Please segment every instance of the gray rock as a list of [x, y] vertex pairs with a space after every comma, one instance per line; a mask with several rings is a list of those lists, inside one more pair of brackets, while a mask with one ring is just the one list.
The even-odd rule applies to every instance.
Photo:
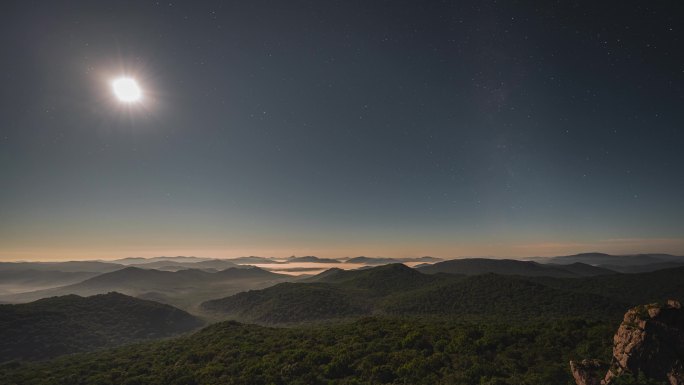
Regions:
[[614, 337], [613, 358], [605, 375], [600, 376], [606, 365], [596, 360], [587, 360], [569, 363], [577, 385], [608, 385], [616, 378], [624, 374], [641, 375], [654, 380], [667, 382], [671, 385], [684, 385], [684, 311], [679, 301], [669, 300], [664, 305], [654, 304], [638, 306], [627, 311]]

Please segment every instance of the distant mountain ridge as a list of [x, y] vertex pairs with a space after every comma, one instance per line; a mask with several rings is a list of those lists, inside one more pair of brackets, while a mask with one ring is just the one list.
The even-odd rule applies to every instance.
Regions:
[[427, 263], [442, 261], [444, 259], [429, 256], [410, 258], [395, 258], [369, 257], [361, 256], [348, 259], [344, 262], [349, 263], [354, 263], [370, 265], [379, 265], [399, 263], [408, 263], [410, 262]]
[[247, 257], [242, 257], [226, 259], [228, 261], [238, 264], [283, 264], [287, 262], [282, 262], [269, 258], [254, 256], [249, 256]]
[[8, 296], [2, 296], [1, 300], [9, 302], [25, 302], [47, 297], [74, 294], [85, 296], [100, 294], [115, 291], [134, 296], [141, 296], [184, 308], [190, 307], [195, 303], [226, 293], [230, 294], [249, 289], [262, 288], [279, 282], [294, 279], [290, 276], [271, 272], [255, 267], [235, 267], [216, 272], [209, 272], [197, 269], [189, 269], [172, 272], [131, 266], [112, 272], [98, 275], [78, 283], [57, 288]]
[[133, 257], [117, 259], [106, 262], [128, 265], [147, 264], [157, 262], [189, 263], [194, 263], [206, 261], [213, 259], [211, 258], [206, 258], [190, 256], [179, 256], [171, 257], [162, 256], [158, 257]]
[[566, 265], [548, 264], [543, 264], [531, 261], [525, 261], [505, 259], [467, 258], [449, 260], [418, 268], [419, 271], [430, 274], [439, 273], [445, 273], [469, 275], [475, 275], [488, 273], [492, 273], [510, 275], [533, 276], [568, 277], [579, 277], [612, 274], [616, 272], [607, 269], [584, 264], [578, 262]]
[[0, 262], [0, 271], [34, 270], [49, 271], [76, 272], [101, 272], [99, 273], [114, 271], [122, 268], [123, 266], [119, 264], [99, 261], [65, 261], [63, 262]]
[[321, 258], [314, 256], [306, 256], [298, 257], [292, 256], [287, 259], [287, 263], [299, 262], [320, 263], [340, 263], [340, 261], [336, 259], [326, 258]]
[[52, 288], [76, 283], [92, 277], [99, 273], [93, 272], [69, 272], [45, 270], [38, 270], [29, 269], [25, 270], [0, 270], [0, 294], [8, 294]]
[[[603, 277], [620, 273], [643, 273], [684, 266], [684, 258], [666, 254], [641, 254], [618, 256], [600, 253], [584, 253], [574, 255], [543, 258], [535, 258], [531, 261], [510, 259], [472, 258], [445, 260], [433, 257], [401, 258], [376, 258], [360, 257], [341, 260], [311, 256], [296, 257], [278, 261], [262, 257], [252, 256], [235, 259], [215, 259], [195, 257], [182, 257], [130, 258], [118, 260], [129, 265], [97, 261], [39, 262], [0, 263], [0, 302], [14, 303], [33, 301], [45, 297], [71, 294], [92, 295], [115, 291], [142, 298], [150, 299], [193, 311], [202, 302], [231, 295], [246, 290], [262, 289], [275, 284], [294, 281], [332, 283], [348, 288], [355, 286], [368, 291], [370, 282], [378, 288], [384, 285], [388, 291], [411, 288], [415, 285], [423, 285], [422, 278], [410, 277], [410, 268], [396, 286], [384, 277], [364, 278], [340, 269], [327, 271], [317, 276], [298, 276], [275, 273], [319, 273], [324, 266], [355, 267], [380, 275], [372, 267], [393, 265], [398, 261], [411, 261], [419, 272], [436, 275], [447, 274], [470, 276], [488, 273], [540, 278], [550, 277], [561, 278]], [[253, 270], [253, 266], [244, 265], [249, 262], [259, 264], [263, 269]], [[354, 282], [341, 282], [349, 276], [357, 277]], [[564, 287], [572, 287], [567, 283], [563, 283]], [[561, 283], [553, 283], [558, 288]]]
[[622, 273], [638, 273], [651, 272], [663, 269], [684, 266], [684, 256], [679, 256], [659, 253], [647, 254], [638, 254], [614, 255], [594, 252], [563, 256], [549, 257], [539, 257], [529, 258], [529, 260], [545, 264], [569, 265], [575, 263], [581, 263], [608, 269]]
[[192, 262], [180, 262], [163, 260], [146, 263], [141, 263], [129, 265], [130, 266], [146, 269], [154, 269], [171, 271], [175, 271], [185, 269], [222, 270], [233, 267], [237, 267], [244, 266], [226, 260], [216, 259], [209, 259], [207, 260]]

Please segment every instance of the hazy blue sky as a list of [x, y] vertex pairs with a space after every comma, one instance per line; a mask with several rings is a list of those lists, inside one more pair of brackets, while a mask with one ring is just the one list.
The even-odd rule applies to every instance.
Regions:
[[[587, 251], [684, 253], [684, 52], [683, 9], [674, 2], [612, 1], [547, 2], [503, 1], [399, 1], [83, 2], [3, 1], [0, 7], [0, 259], [96, 258], [170, 254], [221, 257], [245, 255], [394, 256], [433, 255], [442, 257], [548, 255]], [[143, 102], [126, 106], [114, 98], [109, 82], [123, 74], [136, 78], [143, 90]]]

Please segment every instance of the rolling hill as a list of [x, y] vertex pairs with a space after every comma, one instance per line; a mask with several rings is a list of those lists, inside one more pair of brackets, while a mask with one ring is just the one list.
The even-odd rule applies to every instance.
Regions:
[[675, 261], [670, 262], [662, 262], [654, 263], [643, 265], [601, 265], [601, 267], [609, 269], [617, 272], [624, 273], [637, 273], [654, 272], [660, 270], [667, 269], [684, 266], [684, 261], [679, 262]]
[[180, 270], [175, 272], [141, 268], [130, 266], [123, 269], [99, 275], [75, 284], [52, 289], [4, 296], [0, 299], [9, 302], [28, 302], [42, 298], [72, 294], [87, 296], [115, 291], [128, 295], [150, 299], [186, 309], [190, 309], [202, 301], [236, 293], [244, 290], [267, 287], [280, 282], [291, 280], [291, 276], [273, 273], [256, 267], [232, 268], [213, 273], [195, 269]]
[[568, 265], [544, 264], [531, 261], [525, 261], [505, 259], [467, 258], [449, 260], [418, 268], [419, 271], [429, 274], [442, 273], [473, 275], [492, 273], [509, 275], [532, 276], [567, 277], [580, 277], [613, 274], [616, 272], [610, 270], [576, 262]]
[[[628, 308], [637, 304], [684, 297], [684, 267], [640, 274], [612, 274], [590, 277], [578, 277], [567, 272], [572, 278], [541, 276], [504, 275], [490, 273], [466, 276], [442, 273], [426, 274], [399, 264], [394, 264], [359, 270], [332, 269], [296, 283], [281, 284], [262, 290], [254, 290], [229, 297], [202, 303], [202, 309], [238, 320], [271, 324], [307, 322], [371, 315], [424, 316], [456, 317], [463, 319], [478, 319], [501, 318], [520, 320], [539, 317], [560, 318], [575, 314], [588, 319], [609, 319], [619, 316]], [[534, 270], [539, 264], [531, 264]]]
[[369, 314], [372, 305], [359, 293], [353, 292], [329, 284], [317, 283], [312, 284], [283, 283], [261, 290], [253, 290], [236, 294], [226, 298], [204, 302], [202, 308], [207, 311], [218, 313], [233, 318], [271, 324], [290, 323], [348, 318]]
[[351, 271], [334, 268], [313, 277], [308, 278], [305, 283], [284, 283], [260, 290], [253, 290], [225, 298], [204, 302], [201, 306], [203, 310], [242, 320], [269, 324], [305, 322], [346, 318], [372, 314], [377, 311], [377, 300], [389, 294], [414, 289], [433, 282], [441, 281], [442, 277], [431, 276], [423, 274], [402, 264], [391, 264], [368, 269]]
[[416, 270], [408, 267], [402, 264], [394, 263], [366, 269], [353, 270], [331, 269], [311, 278], [311, 281], [337, 284], [341, 287], [350, 289], [365, 290], [367, 295], [377, 296], [402, 291], [410, 290], [438, 280], [442, 277], [433, 277], [423, 274]]
[[[675, 267], [671, 264], [675, 264], [679, 266], [684, 265], [684, 256], [676, 256], [668, 254], [645, 254], [623, 255], [613, 255], [601, 253], [582, 253], [573, 255], [544, 258], [539, 259], [540, 262], [566, 265], [574, 263], [582, 263], [597, 266], [610, 268], [612, 270], [628, 272], [634, 271], [645, 272], [661, 269], [663, 264], [670, 264], [666, 267]], [[640, 267], [637, 269], [632, 269], [635, 267]]]
[[618, 274], [577, 279], [554, 279], [546, 277], [534, 277], [529, 279], [547, 286], [567, 291], [604, 296], [626, 304], [631, 307], [643, 303], [661, 302], [671, 298], [684, 298], [684, 266], [675, 268], [665, 269], [645, 273], [625, 274]]
[[12, 305], [0, 305], [0, 362], [19, 359], [24, 360], [33, 360], [49, 358], [64, 354], [86, 351], [138, 341], [166, 337], [189, 331], [203, 325], [200, 320], [183, 311], [170, 306], [134, 298], [117, 293], [109, 293], [85, 298], [73, 295], [49, 298], [26, 304]]
[[112, 272], [123, 268], [124, 266], [116, 264], [93, 261], [70, 261], [68, 262], [0, 262], [0, 296], [49, 289], [76, 283], [103, 273]]
[[425, 287], [419, 290], [396, 294], [387, 298], [381, 305], [383, 312], [396, 315], [429, 315], [452, 316], [465, 319], [494, 318], [506, 319], [507, 321], [540, 318], [551, 319], [567, 317], [576, 314], [588, 319], [608, 319], [619, 316], [627, 308], [626, 304], [597, 294], [581, 293], [551, 287], [521, 278], [490, 273]]
[[30, 269], [26, 270], [0, 270], [0, 295], [12, 294], [46, 289], [73, 284], [92, 277], [99, 274], [94, 272], [69, 272], [45, 270], [37, 270]]

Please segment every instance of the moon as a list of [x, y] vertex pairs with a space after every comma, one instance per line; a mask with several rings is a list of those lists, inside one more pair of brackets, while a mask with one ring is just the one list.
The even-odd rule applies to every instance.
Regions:
[[112, 89], [115, 95], [119, 101], [126, 103], [132, 103], [140, 101], [142, 98], [142, 92], [138, 84], [135, 79], [128, 77], [120, 77], [112, 81]]

